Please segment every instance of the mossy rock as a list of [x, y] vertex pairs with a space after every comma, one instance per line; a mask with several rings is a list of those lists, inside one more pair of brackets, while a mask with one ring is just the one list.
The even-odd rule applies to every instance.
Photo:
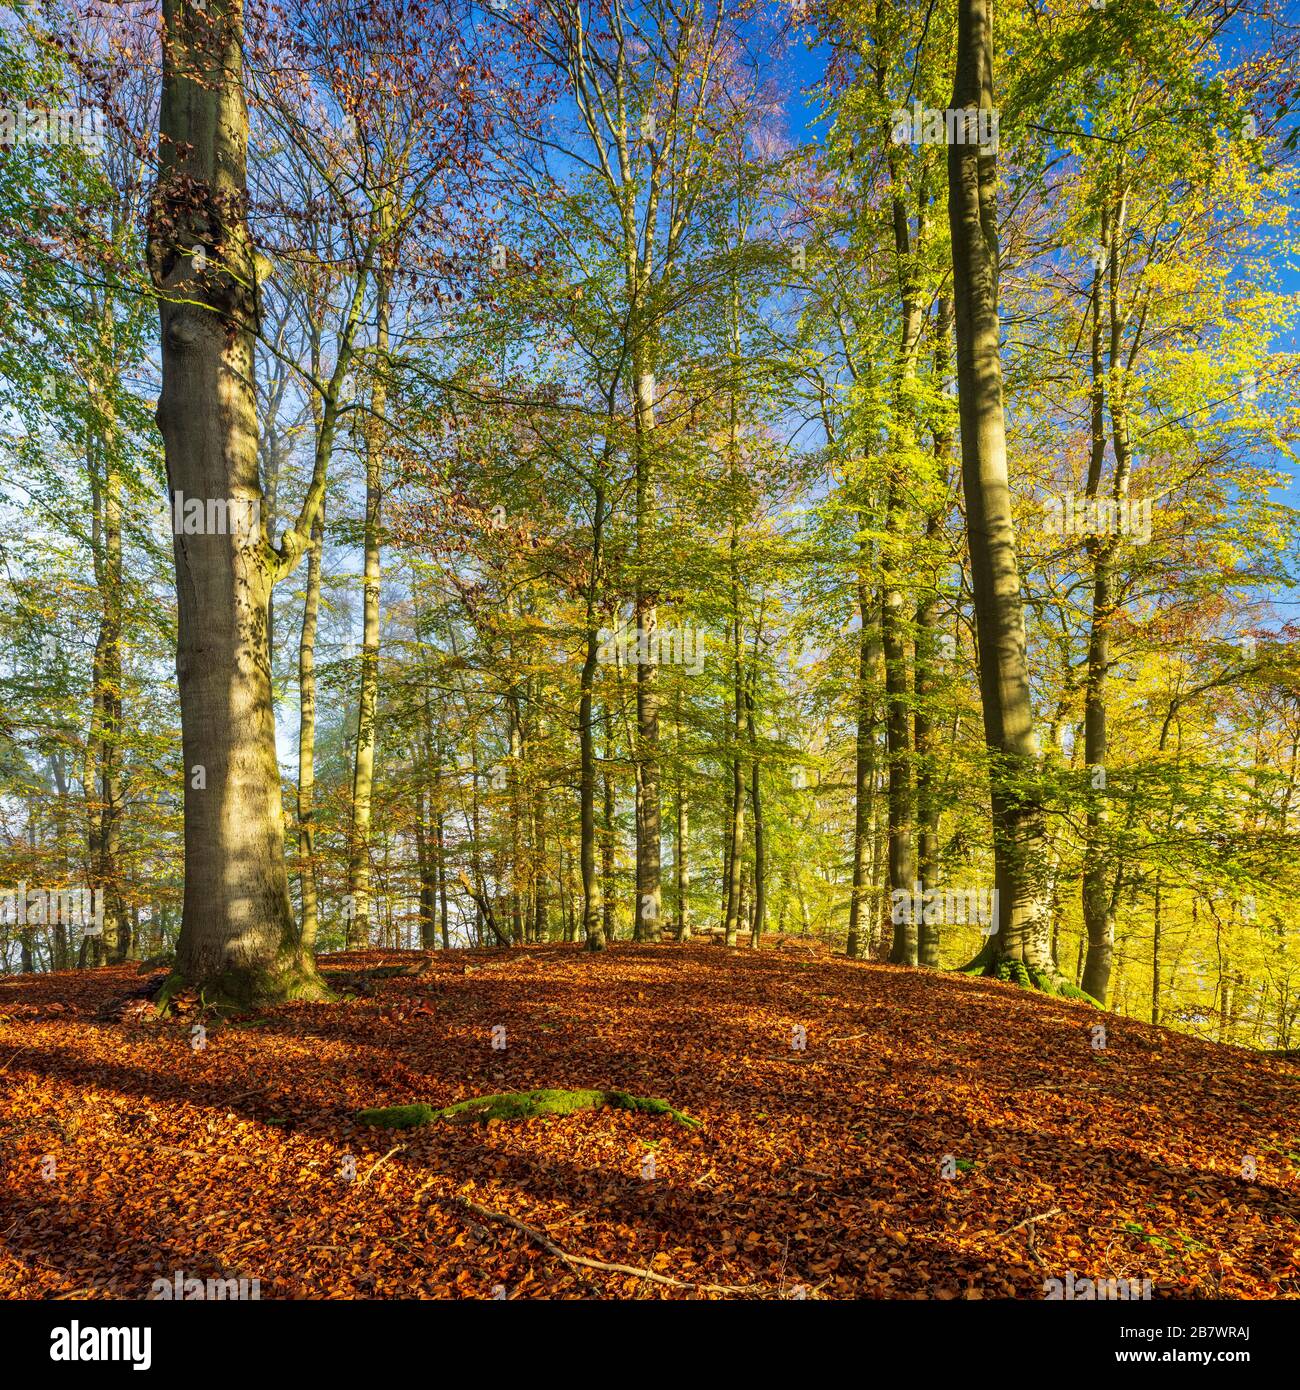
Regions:
[[623, 1091], [584, 1089], [569, 1090], [545, 1088], [531, 1091], [484, 1096], [456, 1103], [436, 1110], [424, 1103], [358, 1111], [356, 1117], [360, 1123], [388, 1128], [411, 1128], [439, 1119], [466, 1121], [518, 1120], [543, 1115], [566, 1115], [582, 1110], [607, 1107], [667, 1115], [688, 1128], [700, 1128], [700, 1122], [659, 1099], [633, 1096]]

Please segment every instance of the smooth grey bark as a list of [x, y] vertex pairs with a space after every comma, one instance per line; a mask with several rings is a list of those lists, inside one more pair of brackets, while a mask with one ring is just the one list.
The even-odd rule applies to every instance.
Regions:
[[[941, 811], [937, 762], [939, 742], [933, 706], [938, 692], [938, 668], [940, 600], [937, 579], [923, 587], [917, 603], [916, 624], [914, 743], [916, 770], [917, 844], [917, 875], [924, 892], [938, 888], [940, 872], [939, 824]], [[941, 490], [926, 515], [925, 534], [927, 559], [934, 564], [942, 541], [943, 505], [947, 498], [952, 440], [950, 431], [937, 427], [933, 437], [934, 480]], [[950, 370], [951, 300], [941, 297], [937, 306], [934, 327], [934, 372], [936, 382], [945, 382]], [[939, 923], [917, 923], [919, 964], [937, 969], [941, 960]]]
[[[856, 959], [869, 951], [873, 932], [869, 923], [863, 931], [863, 914], [871, 873], [868, 863], [876, 770], [875, 749], [876, 718], [872, 688], [872, 643], [874, 609], [864, 574], [868, 560], [866, 541], [859, 544], [861, 557], [857, 584], [860, 627], [858, 634], [858, 675], [856, 695], [856, 713], [854, 817], [851, 851], [851, 880], [846, 955]], [[859, 526], [865, 528], [867, 518], [859, 513]]]
[[[268, 620], [271, 587], [283, 569], [259, 522], [250, 528], [227, 526], [224, 533], [174, 536], [178, 607], [177, 659], [184, 768], [185, 891], [176, 971], [190, 983], [245, 1003], [325, 994], [310, 958], [301, 951], [289, 896], [272, 701]], [[242, 86], [243, 5], [240, 0], [210, 0], [204, 11], [178, 0], [163, 0], [159, 176], [150, 213], [148, 261], [159, 302], [163, 382], [156, 415], [163, 439], [170, 494], [236, 503], [255, 518], [261, 515], [253, 368], [258, 269], [246, 218], [248, 121]]]
[[[986, 144], [970, 140], [948, 146], [949, 216], [953, 259], [957, 374], [959, 390], [962, 471], [979, 652], [981, 699], [988, 755], [999, 916], [998, 932], [984, 953], [986, 969], [995, 970], [1002, 961], [1019, 962], [1032, 974], [1054, 979], [1057, 970], [1051, 956], [1049, 902], [1043, 875], [1047, 849], [1030, 694], [1020, 580], [1007, 469], [999, 337], [996, 153]], [[952, 108], [971, 113], [994, 110], [991, 0], [959, 0], [958, 51]]]
[[585, 948], [593, 952], [603, 950], [607, 944], [603, 923], [602, 881], [596, 866], [596, 836], [595, 813], [596, 767], [594, 712], [594, 684], [599, 651], [599, 625], [598, 592], [605, 520], [605, 485], [602, 465], [593, 485], [594, 505], [590, 556], [585, 599], [585, 650], [580, 682], [579, 713], [580, 762], [580, 811], [579, 852], [582, 898], [582, 929]]
[[322, 505], [313, 524], [299, 645], [299, 734], [297, 799], [298, 857], [302, 911], [300, 937], [304, 950], [313, 950], [318, 932], [318, 894], [316, 866], [314, 785], [315, 775], [316, 701], [315, 648], [319, 617], [324, 529], [324, 509]]
[[[387, 269], [378, 275], [377, 294], [376, 376], [372, 385], [369, 414], [365, 429], [366, 493], [363, 544], [363, 637], [356, 745], [354, 755], [352, 813], [349, 842], [348, 890], [353, 902], [348, 925], [348, 947], [354, 948], [366, 945], [371, 891], [371, 824], [377, 730], [379, 668], [383, 473], [383, 432], [387, 409], [387, 355], [389, 343], [390, 294]], [[387, 217], [381, 212], [379, 237], [382, 243], [387, 231]]]

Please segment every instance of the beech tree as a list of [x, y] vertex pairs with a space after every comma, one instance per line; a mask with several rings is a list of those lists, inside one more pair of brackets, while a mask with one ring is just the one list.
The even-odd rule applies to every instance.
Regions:
[[241, 524], [174, 538], [178, 604], [177, 663], [185, 776], [185, 899], [176, 967], [183, 980], [244, 1003], [324, 994], [313, 960], [301, 947], [289, 896], [270, 678], [269, 605], [273, 584], [300, 558], [320, 504], [324, 480], [315, 477], [295, 525], [274, 547], [263, 524], [253, 380], [258, 283], [263, 274], [246, 220], [248, 121], [243, 82], [243, 0], [214, 0], [205, 9], [167, 0], [163, 6], [159, 171], [149, 230], [149, 265], [158, 294], [163, 375], [158, 411], [172, 502], [221, 503]]

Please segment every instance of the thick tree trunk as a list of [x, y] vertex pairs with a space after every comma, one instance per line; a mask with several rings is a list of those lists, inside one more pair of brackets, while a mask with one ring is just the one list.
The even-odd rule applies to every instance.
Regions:
[[242, 0], [210, 0], [204, 11], [178, 0], [164, 0], [160, 175], [151, 213], [149, 262], [160, 305], [162, 388], [156, 417], [163, 437], [170, 495], [225, 503], [241, 522], [212, 534], [174, 536], [178, 608], [177, 662], [185, 775], [185, 894], [176, 969], [188, 982], [244, 1003], [324, 994], [324, 988], [297, 939], [285, 866], [280, 778], [276, 755], [268, 637], [268, 606], [276, 565], [261, 523], [253, 369], [257, 269], [246, 220], [247, 115], [242, 90]]
[[[999, 925], [985, 967], [996, 972], [1010, 965], [1029, 979], [1056, 980], [1051, 954], [1048, 897], [1042, 873], [1046, 862], [1045, 823], [1038, 784], [1038, 752], [1032, 716], [1020, 582], [1006, 460], [997, 296], [996, 155], [989, 145], [970, 140], [949, 145], [949, 213], [953, 257], [957, 369], [960, 403], [962, 469], [980, 660], [980, 684], [990, 776]], [[951, 106], [971, 113], [993, 110], [991, 0], [959, 0], [957, 74]]]

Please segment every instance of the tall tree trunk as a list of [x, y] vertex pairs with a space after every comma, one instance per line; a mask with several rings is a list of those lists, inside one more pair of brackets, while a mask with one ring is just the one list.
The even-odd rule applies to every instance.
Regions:
[[316, 720], [315, 646], [318, 627], [324, 529], [324, 508], [322, 504], [312, 527], [299, 649], [299, 736], [297, 804], [298, 838], [298, 862], [302, 904], [301, 943], [306, 952], [314, 949], [319, 927], [316, 864], [314, 787]]
[[449, 930], [449, 912], [447, 878], [445, 823], [444, 813], [440, 805], [436, 818], [437, 848], [437, 865], [440, 930], [442, 950], [450, 949]]
[[[1082, 899], [1088, 946], [1081, 988], [1105, 1005], [1109, 991], [1115, 936], [1114, 895], [1108, 883], [1112, 865], [1106, 849], [1106, 830], [1109, 818], [1107, 785], [1108, 723], [1106, 688], [1110, 665], [1110, 634], [1116, 610], [1112, 589], [1112, 570], [1119, 539], [1116, 535], [1089, 536], [1087, 550], [1093, 566], [1092, 607], [1085, 690], [1085, 758], [1088, 781]], [[1106, 263], [1096, 268], [1091, 304], [1092, 332], [1091, 448], [1086, 496], [1095, 500], [1100, 496], [1105, 454], [1104, 408], [1108, 381], [1102, 376], [1101, 303], [1104, 278], [1109, 274], [1108, 315], [1109, 331], [1108, 378], [1115, 463], [1113, 497], [1121, 507], [1128, 498], [1131, 464], [1123, 338], [1124, 322], [1119, 304], [1120, 246], [1126, 220], [1126, 201], [1122, 196], [1116, 209], [1103, 214], [1102, 224]]]
[[[69, 814], [69, 788], [66, 773], [65, 754], [61, 748], [52, 752], [49, 757], [49, 764], [56, 791], [55, 820], [57, 843], [63, 847], [60, 856], [63, 883], [70, 882], [69, 867], [70, 859], [68, 833]], [[68, 969], [70, 964], [68, 926], [60, 920], [52, 926], [52, 970], [59, 971]]]
[[593, 691], [600, 646], [598, 600], [605, 515], [605, 492], [602, 472], [593, 489], [594, 508], [590, 560], [585, 601], [585, 653], [580, 682], [579, 720], [580, 754], [580, 830], [579, 853], [583, 908], [583, 936], [586, 949], [593, 952], [605, 949], [606, 939], [602, 927], [602, 883], [596, 869], [595, 789], [596, 785], [596, 765]]
[[613, 717], [607, 701], [604, 711], [605, 756], [602, 774], [603, 806], [601, 844], [601, 868], [603, 903], [602, 931], [605, 944], [609, 945], [614, 939], [617, 896], [615, 878], [616, 844]]
[[[379, 275], [376, 288], [377, 301], [376, 374], [371, 391], [370, 410], [365, 429], [366, 500], [364, 526], [363, 643], [354, 768], [348, 878], [352, 908], [348, 944], [352, 949], [366, 944], [371, 886], [371, 818], [377, 726], [378, 678], [380, 634], [382, 474], [387, 396], [387, 355], [389, 343], [389, 277], [386, 267]], [[386, 214], [381, 214], [381, 227], [386, 227]]]
[[[881, 551], [882, 572], [881, 639], [885, 665], [887, 713], [886, 729], [889, 823], [889, 893], [902, 892], [911, 904], [915, 879], [914, 834], [914, 795], [909, 698], [912, 690], [907, 667], [907, 609], [903, 587], [906, 540], [911, 531], [910, 496], [915, 440], [913, 389], [924, 321], [918, 261], [926, 241], [929, 221], [929, 195], [923, 175], [918, 196], [917, 232], [914, 241], [906, 204], [899, 145], [886, 141], [891, 170], [895, 273], [900, 299], [900, 333], [894, 368], [887, 474], [885, 536]], [[893, 964], [918, 964], [918, 925], [910, 910], [896, 922], [890, 957]]]
[[507, 693], [506, 702], [508, 725], [510, 764], [509, 798], [510, 804], [510, 867], [509, 908], [512, 940], [517, 946], [525, 940], [524, 885], [525, 878], [522, 861], [523, 806], [522, 776], [524, 750], [522, 717], [518, 689], [514, 688]]
[[[1026, 979], [1053, 983], [1057, 973], [1051, 956], [1048, 896], [1043, 878], [1046, 855], [1045, 821], [1038, 784], [1038, 752], [1031, 707], [1021, 593], [1006, 458], [999, 338], [995, 151], [973, 138], [949, 145], [949, 214], [953, 256], [957, 370], [960, 402], [962, 470], [979, 652], [981, 698], [988, 751], [998, 906], [998, 932], [980, 958], [991, 973], [1021, 967]], [[992, 11], [990, 0], [959, 0], [957, 66], [952, 108], [967, 111], [973, 125], [976, 111], [993, 112]]]
[[635, 601], [638, 661], [636, 673], [637, 742], [636, 815], [636, 898], [633, 936], [638, 940], [658, 935], [662, 903], [661, 876], [661, 827], [657, 627], [657, 606], [647, 574], [650, 557], [648, 536], [654, 526], [652, 456], [655, 426], [653, 373], [648, 360], [648, 344], [643, 343], [634, 350], [633, 384], [636, 436], [636, 537], [637, 571]]
[[416, 842], [419, 891], [419, 923], [421, 947], [426, 950], [435, 949], [437, 944], [437, 889], [438, 873], [429, 834], [429, 802], [426, 791], [423, 767], [417, 766], [415, 770], [415, 810], [414, 827]]
[[1162, 928], [1162, 872], [1158, 870], [1155, 881], [1153, 908], [1153, 937], [1150, 1004], [1150, 1022], [1154, 1025], [1160, 1024], [1160, 955]]
[[[858, 636], [858, 678], [856, 696], [856, 716], [854, 818], [851, 852], [851, 883], [846, 954], [856, 959], [868, 951], [873, 934], [870, 925], [864, 934], [862, 921], [864, 901], [867, 895], [868, 859], [875, 776], [875, 715], [871, 689], [872, 671], [872, 604], [865, 574], [869, 556], [866, 539], [859, 541], [858, 603], [860, 620]], [[859, 513], [859, 526], [866, 527], [865, 514]]]
[[288, 889], [267, 631], [270, 591], [278, 569], [260, 520], [253, 335], [257, 314], [257, 268], [246, 219], [248, 122], [242, 87], [243, 0], [210, 0], [203, 11], [180, 0], [163, 0], [163, 66], [159, 181], [150, 214], [149, 264], [159, 296], [162, 380], [157, 419], [163, 437], [170, 495], [232, 503], [253, 526], [227, 526], [224, 533], [174, 536], [178, 605], [177, 659], [184, 767], [185, 891], [176, 969], [187, 982], [244, 1003], [327, 993], [298, 940]]
[[105, 465], [102, 505], [103, 533], [102, 617], [95, 655], [95, 668], [98, 675], [100, 828], [95, 878], [104, 897], [103, 949], [107, 959], [115, 964], [127, 958], [130, 936], [125, 913], [120, 872], [123, 795], [122, 766], [123, 659], [122, 648], [122, 478], [110, 450]]
[[689, 780], [683, 765], [680, 717], [680, 698], [679, 694], [676, 733], [678, 752], [676, 838], [676, 861], [675, 865], [677, 906], [675, 935], [678, 942], [690, 941], [691, 934], [689, 848]]
[[[934, 706], [938, 688], [937, 671], [939, 640], [939, 589], [937, 578], [923, 588], [916, 610], [916, 632], [914, 741], [916, 769], [918, 876], [923, 892], [937, 890], [940, 872], [939, 839], [940, 806], [937, 769], [938, 743]], [[936, 429], [933, 440], [936, 496], [927, 511], [925, 532], [927, 561], [937, 568], [950, 470], [951, 434], [947, 429]], [[940, 298], [935, 319], [934, 369], [936, 382], [944, 383], [950, 370], [949, 338], [952, 324], [951, 300]], [[938, 969], [940, 940], [939, 924], [922, 922], [917, 924], [919, 964]]]
[[549, 938], [547, 833], [544, 791], [539, 787], [535, 796], [533, 821], [534, 825], [535, 857], [533, 909], [533, 939], [538, 942], [546, 942]]
[[738, 586], [733, 576], [732, 591], [733, 619], [733, 698], [730, 820], [728, 830], [728, 864], [726, 876], [726, 896], [724, 920], [724, 939], [726, 947], [734, 946], [740, 922], [742, 898], [741, 877], [745, 838], [744, 823], [745, 788], [744, 783], [744, 762], [741, 752], [744, 723], [744, 674], [742, 656], [742, 636]]
[[760, 945], [766, 921], [766, 904], [767, 890], [765, 830], [761, 792], [760, 759], [758, 754], [753, 685], [757, 675], [752, 672], [747, 701], [748, 730], [751, 750], [751, 786], [750, 793], [753, 816], [754, 856], [754, 894], [751, 945], [756, 948]]

